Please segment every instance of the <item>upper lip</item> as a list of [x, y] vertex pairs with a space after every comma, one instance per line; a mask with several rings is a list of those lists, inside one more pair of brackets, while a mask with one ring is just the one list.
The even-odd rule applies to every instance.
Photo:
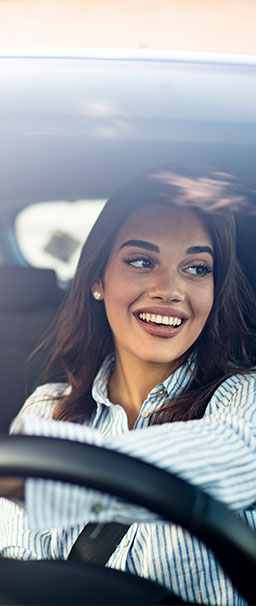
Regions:
[[172, 317], [176, 317], [182, 319], [188, 320], [189, 316], [185, 313], [179, 310], [173, 308], [167, 307], [160, 307], [154, 306], [156, 307], [142, 307], [138, 309], [133, 312], [136, 316], [137, 315], [141, 313], [146, 313], [164, 316]]

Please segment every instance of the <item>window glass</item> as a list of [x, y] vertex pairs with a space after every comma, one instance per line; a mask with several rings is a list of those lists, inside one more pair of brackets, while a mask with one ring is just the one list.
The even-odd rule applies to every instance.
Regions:
[[34, 204], [23, 209], [16, 218], [15, 229], [18, 242], [23, 255], [30, 264], [36, 267], [51, 268], [56, 271], [59, 280], [64, 281], [69, 280], [73, 277], [83, 243], [102, 208], [106, 200], [78, 200], [74, 202], [57, 201]]

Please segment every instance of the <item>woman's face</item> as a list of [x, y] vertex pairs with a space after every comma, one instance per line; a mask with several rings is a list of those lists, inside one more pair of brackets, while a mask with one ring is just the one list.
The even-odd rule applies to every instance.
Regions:
[[103, 297], [107, 316], [113, 335], [117, 356], [124, 361], [130, 359], [151, 363], [164, 364], [169, 371], [176, 367], [179, 360], [198, 338], [205, 324], [213, 303], [213, 247], [211, 239], [199, 218], [193, 212], [162, 204], [146, 206], [133, 213], [124, 224], [119, 233], [114, 244], [106, 269], [104, 281], [96, 285]]

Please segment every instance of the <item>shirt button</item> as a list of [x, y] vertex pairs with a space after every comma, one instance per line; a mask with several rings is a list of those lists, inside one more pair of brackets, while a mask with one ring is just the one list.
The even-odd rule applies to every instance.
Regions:
[[96, 514], [97, 514], [101, 513], [104, 509], [104, 506], [100, 503], [96, 503], [92, 506], [91, 511]]
[[149, 411], [146, 410], [142, 412], [141, 415], [143, 418], [147, 418], [149, 415], [150, 414]]
[[126, 539], [128, 540], [124, 540], [123, 543], [123, 547], [127, 547], [129, 545], [130, 541], [131, 540]]
[[160, 388], [157, 393], [157, 395], [159, 395], [160, 396], [165, 395], [165, 389], [164, 388]]

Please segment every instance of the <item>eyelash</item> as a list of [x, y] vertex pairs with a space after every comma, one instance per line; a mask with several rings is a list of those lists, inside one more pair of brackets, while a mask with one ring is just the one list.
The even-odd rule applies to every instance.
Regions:
[[[131, 266], [138, 270], [143, 269], [152, 269], [155, 267], [155, 263], [152, 259], [148, 257], [141, 256], [136, 258], [126, 258], [122, 261], [129, 266]], [[190, 265], [184, 268], [184, 271], [188, 271], [189, 269], [193, 269], [197, 270], [200, 269], [201, 271], [200, 273], [190, 274], [196, 276], [194, 277], [203, 278], [205, 277], [214, 271], [207, 265], [203, 263], [199, 263], [197, 264]], [[139, 262], [142, 262], [142, 266], [134, 265]]]
[[[202, 273], [197, 274], [196, 273], [196, 277], [205, 277], [209, 274], [213, 272], [214, 271], [205, 264], [199, 263], [200, 264], [196, 264], [188, 266], [185, 270], [190, 269], [201, 269], [203, 270]], [[191, 274], [194, 275], [195, 275], [195, 274]]]
[[[124, 259], [124, 263], [135, 268], [136, 269], [152, 269], [155, 265], [155, 264], [152, 259], [148, 257], [140, 256], [141, 257], [133, 258], [126, 258]], [[139, 261], [141, 261], [145, 263], [145, 265], [140, 267], [139, 267], [135, 265], [134, 264]]]

